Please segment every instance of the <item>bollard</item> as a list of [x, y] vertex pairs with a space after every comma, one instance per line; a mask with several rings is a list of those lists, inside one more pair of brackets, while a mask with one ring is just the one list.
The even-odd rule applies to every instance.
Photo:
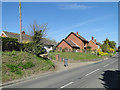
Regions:
[[61, 62], [61, 58], [59, 58], [60, 63]]
[[68, 66], [68, 59], [64, 59], [64, 65], [65, 67]]
[[58, 53], [56, 56], [56, 61], [58, 61], [59, 57]]

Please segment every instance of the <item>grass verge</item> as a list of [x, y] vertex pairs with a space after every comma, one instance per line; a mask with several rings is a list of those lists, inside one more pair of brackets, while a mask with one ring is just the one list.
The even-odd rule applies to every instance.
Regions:
[[41, 72], [50, 71], [48, 70], [53, 70], [55, 69], [54, 64], [51, 60], [38, 57], [29, 53], [25, 52], [11, 51], [13, 52], [3, 52], [2, 55], [2, 83], [6, 83], [6, 82], [14, 80], [21, 79], [25, 77], [31, 76], [32, 74], [36, 74]]
[[71, 59], [76, 60], [88, 60], [102, 58], [100, 57], [95, 55], [83, 53], [79, 53], [67, 52], [56, 52], [58, 51], [49, 53], [49, 55], [48, 55], [50, 58], [55, 60], [56, 55], [59, 54], [60, 57], [63, 58]]

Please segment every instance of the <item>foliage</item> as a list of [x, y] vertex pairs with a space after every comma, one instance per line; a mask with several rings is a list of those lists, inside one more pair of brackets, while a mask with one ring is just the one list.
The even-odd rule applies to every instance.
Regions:
[[100, 51], [99, 53], [98, 51], [98, 55], [105, 56], [109, 55], [107, 54], [109, 53], [105, 53]]
[[91, 46], [87, 46], [86, 49], [90, 50], [91, 48]]
[[30, 41], [28, 40], [23, 40], [22, 43], [25, 44], [30, 43]]
[[101, 46], [101, 50], [102, 48], [103, 52], [109, 52], [110, 47], [111, 48], [114, 49], [116, 48], [116, 44], [115, 41], [110, 41], [107, 37], [106, 39], [102, 45]]
[[40, 43], [40, 42], [42, 38], [42, 30], [38, 30], [40, 31], [34, 31], [33, 40], [34, 43]]
[[108, 52], [110, 53], [114, 53], [112, 52], [116, 51], [112, 48], [108, 48]]
[[35, 21], [34, 23], [30, 25], [31, 29], [32, 34], [31, 32], [32, 38], [32, 42], [26, 43], [23, 45], [23, 50], [36, 55], [38, 56], [46, 51], [43, 47], [43, 46], [41, 42], [42, 39], [45, 34], [45, 32], [47, 29], [47, 25], [38, 25]]
[[109, 47], [109, 45], [104, 43], [105, 44], [101, 45], [101, 48], [103, 52], [107, 52]]
[[116, 42], [114, 41], [110, 41], [109, 44], [110, 48], [111, 48], [115, 49], [116, 47]]
[[0, 37], [2, 40], [2, 41], [6, 42], [10, 41], [8, 42], [14, 41], [12, 42], [17, 42], [19, 40], [17, 38], [5, 37]]
[[17, 38], [5, 37], [0, 37], [0, 38], [2, 41], [2, 51], [10, 51], [14, 50], [19, 51], [20, 49], [20, 44], [18, 43], [18, 39]]
[[102, 50], [99, 48], [98, 47], [97, 52], [100, 52]]
[[38, 56], [46, 51], [43, 47], [43, 46], [38, 43], [31, 42], [31, 43], [24, 44], [23, 49], [23, 50], [36, 55]]

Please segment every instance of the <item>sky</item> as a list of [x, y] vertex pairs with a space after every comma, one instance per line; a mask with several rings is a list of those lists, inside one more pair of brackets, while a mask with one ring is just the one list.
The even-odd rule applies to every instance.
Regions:
[[[48, 24], [47, 37], [45, 38], [54, 39], [58, 42], [59, 42], [63, 39], [71, 32], [78, 32], [79, 34], [80, 35], [89, 41], [89, 39], [90, 41], [92, 36], [99, 42], [101, 43], [107, 38], [112, 41], [115, 41], [118, 45], [118, 3], [116, 2], [23, 2], [21, 3], [22, 9], [22, 30], [26, 31], [29, 29], [29, 25], [34, 23], [32, 22], [36, 21], [39, 24]], [[19, 19], [19, 3], [17, 2], [3, 2], [2, 5], [2, 30], [12, 32], [18, 33], [20, 32]]]

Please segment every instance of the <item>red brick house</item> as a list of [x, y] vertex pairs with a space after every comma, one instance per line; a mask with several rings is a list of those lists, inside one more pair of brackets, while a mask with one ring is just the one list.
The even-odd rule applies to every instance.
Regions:
[[79, 32], [76, 33], [72, 32], [64, 39], [56, 46], [56, 50], [61, 51], [64, 49], [66, 49], [68, 51], [82, 52], [83, 49], [86, 49], [87, 46], [91, 46], [91, 50], [95, 50], [100, 47], [98, 45], [95, 38], [95, 41], [93, 37], [92, 36], [92, 40], [88, 41], [84, 38], [77, 33]]
[[95, 41], [93, 36], [92, 38], [89, 42], [88, 46], [92, 47], [91, 48], [91, 50], [97, 50], [99, 48], [99, 44], [97, 42], [95, 38]]
[[79, 52], [80, 51], [81, 53], [83, 48], [84, 50], [84, 47], [88, 45], [89, 42], [84, 38], [77, 33], [79, 32], [76, 33], [72, 32], [64, 39], [56, 46], [56, 50], [61, 51], [62, 49], [66, 49], [67, 47], [68, 51], [73, 51], [74, 49], [75, 52]]

